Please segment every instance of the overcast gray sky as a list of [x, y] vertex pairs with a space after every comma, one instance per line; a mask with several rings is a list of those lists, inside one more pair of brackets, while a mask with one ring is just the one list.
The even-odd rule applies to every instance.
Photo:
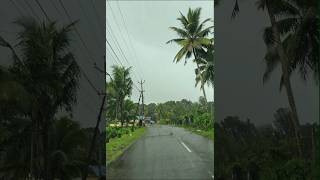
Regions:
[[[264, 84], [262, 78], [265, 71], [266, 65], [264, 58], [266, 51], [266, 47], [263, 40], [263, 30], [270, 24], [269, 19], [265, 11], [258, 10], [255, 1], [239, 1], [240, 12], [235, 19], [231, 19], [231, 13], [234, 6], [234, 1], [222, 1], [215, 9], [215, 68], [215, 73], [216, 77], [215, 82], [215, 119], [218, 121], [222, 120], [227, 116], [239, 116], [242, 120], [249, 118], [253, 122], [259, 124], [270, 124], [274, 119], [274, 114], [277, 109], [289, 107], [287, 96], [284, 88], [280, 93], [279, 89], [281, 70], [279, 65], [272, 74], [269, 81]], [[303, 81], [298, 73], [294, 72], [291, 77], [291, 83], [297, 109], [300, 123], [315, 122], [319, 120], [319, 86], [315, 84], [310, 73], [308, 81]]]
[[[172, 100], [188, 99], [192, 101], [197, 101], [202, 94], [199, 87], [195, 87], [195, 73], [194, 75], [195, 64], [189, 61], [185, 66], [183, 62], [177, 64], [173, 63], [173, 59], [180, 47], [174, 44], [166, 44], [167, 41], [178, 36], [168, 28], [171, 26], [180, 26], [176, 19], [179, 15], [179, 10], [185, 15], [189, 7], [192, 8], [202, 7], [201, 19], [209, 18], [213, 18], [214, 10], [213, 1], [107, 1], [106, 6], [106, 28], [107, 26], [106, 35], [108, 40], [124, 66], [133, 66], [133, 82], [138, 85], [137, 81], [141, 78], [146, 81], [144, 85], [145, 93], [145, 102], [149, 103], [153, 102], [157, 103]], [[106, 50], [107, 72], [111, 72], [111, 65], [120, 64], [117, 60], [111, 49], [107, 43]], [[209, 100], [212, 101], [214, 96], [212, 87], [206, 87], [206, 92]], [[133, 90], [132, 100], [137, 101], [139, 96], [137, 88]], [[128, 61], [127, 62], [117, 47], [117, 40], [120, 45], [122, 50]]]

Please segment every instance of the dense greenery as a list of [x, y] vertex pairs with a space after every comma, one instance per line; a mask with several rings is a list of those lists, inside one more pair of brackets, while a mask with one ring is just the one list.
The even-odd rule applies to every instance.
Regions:
[[[245, 179], [292, 180], [319, 179], [319, 121], [317, 120], [312, 124], [305, 124], [301, 125], [297, 112], [295, 101], [290, 79], [291, 75], [297, 71], [305, 81], [308, 74], [313, 74], [317, 83], [319, 76], [319, 15], [317, 14], [318, 2], [315, 0], [308, 1], [292, 0], [256, 0], [257, 8], [266, 12], [270, 21], [270, 25], [265, 28], [263, 38], [267, 48], [264, 59], [267, 66], [263, 79], [264, 82], [270, 79], [270, 75], [279, 65], [281, 69], [280, 90], [284, 88], [289, 104], [289, 109], [279, 109], [276, 113], [275, 120], [271, 126], [258, 127], [249, 121], [242, 121], [237, 117], [227, 117], [222, 121], [215, 124], [215, 178], [220, 179], [233, 179], [240, 180]], [[235, 17], [240, 11], [238, 0], [235, 0], [235, 5], [231, 17]]]
[[129, 133], [129, 129], [127, 129], [126, 133], [121, 136], [112, 139], [107, 143], [106, 148], [107, 163], [109, 163], [111, 162], [121, 155], [125, 149], [129, 146], [135, 141], [139, 138], [142, 137], [145, 132], [146, 128], [142, 127], [131, 133]]
[[133, 84], [132, 80], [130, 76], [130, 69], [132, 68], [127, 68], [119, 66], [113, 66], [112, 68], [112, 72], [113, 78], [111, 82], [107, 83], [107, 95], [109, 103], [108, 104], [107, 108], [110, 109], [108, 112], [109, 115], [113, 116], [117, 121], [119, 118], [122, 126], [124, 122], [124, 120], [128, 120], [130, 115], [129, 111], [132, 105], [130, 101], [126, 101], [126, 98], [131, 95], [133, 86]]
[[301, 126], [301, 135], [303, 144], [302, 149], [303, 153], [303, 157], [296, 156], [295, 136], [293, 127], [290, 120], [290, 115], [288, 110], [279, 109], [277, 118], [274, 122], [274, 126], [261, 126], [257, 127], [249, 120], [243, 121], [238, 118], [233, 116], [227, 117], [220, 123], [215, 124], [215, 156], [215, 176], [218, 180], [227, 179], [231, 179], [232, 175], [237, 180], [246, 179], [249, 175], [250, 179], [273, 180], [298, 180], [319, 179], [319, 164], [314, 157], [318, 156], [317, 150], [319, 146], [319, 125], [314, 125], [308, 124]]
[[[181, 27], [170, 27], [178, 36], [178, 38], [170, 40], [166, 43], [174, 42], [181, 47], [174, 58], [174, 62], [179, 62], [185, 56], [185, 65], [190, 58], [198, 66], [195, 70], [195, 87], [199, 84], [204, 96], [199, 99], [199, 103], [192, 103], [186, 100], [175, 102], [170, 101], [163, 104], [158, 105], [160, 124], [172, 124], [181, 125], [192, 131], [199, 133], [200, 132], [207, 137], [213, 138], [213, 103], [207, 103], [207, 96], [204, 88], [206, 84], [213, 88], [214, 84], [214, 57], [213, 34], [213, 25], [207, 26], [207, 23], [212, 22], [212, 18], [207, 18], [201, 22], [200, 20], [201, 14], [201, 8], [191, 9], [190, 7], [186, 15], [185, 15], [180, 12], [180, 17], [177, 18]], [[206, 130], [204, 131], [199, 131], [199, 129]]]
[[165, 124], [184, 125], [205, 130], [213, 129], [213, 115], [211, 111], [213, 104], [212, 102], [206, 102], [204, 97], [200, 97], [198, 102], [192, 102], [185, 99], [178, 101], [169, 101], [164, 103], [160, 103], [156, 105], [156, 109], [155, 116], [158, 121], [159, 119], [161, 124]]
[[129, 134], [131, 130], [131, 128], [119, 127], [107, 127], [106, 130], [107, 134], [106, 136], [106, 140], [108, 143], [110, 139], [115, 138], [119, 138], [123, 135], [125, 134]]
[[[82, 129], [76, 121], [72, 119], [72, 108], [77, 100], [76, 95], [79, 84], [80, 70], [78, 65], [72, 53], [69, 49], [70, 43], [70, 36], [74, 23], [59, 28], [55, 22], [44, 22], [38, 23], [32, 19], [26, 18], [21, 18], [14, 23], [20, 27], [20, 31], [16, 37], [17, 44], [13, 46], [2, 37], [0, 37], [0, 46], [7, 49], [12, 54], [11, 64], [7, 67], [0, 67], [0, 142], [0, 179], [71, 179], [77, 177], [81, 177], [84, 169], [88, 163], [92, 165], [98, 164], [98, 160], [97, 156], [91, 159], [93, 161], [88, 162], [87, 158], [88, 150], [88, 142], [92, 137], [93, 129]], [[61, 117], [64, 113], [65, 117]]]

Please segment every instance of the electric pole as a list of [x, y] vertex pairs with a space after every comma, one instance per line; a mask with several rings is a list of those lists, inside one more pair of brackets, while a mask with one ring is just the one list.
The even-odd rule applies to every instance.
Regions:
[[[135, 123], [136, 121], [136, 117], [138, 116], [140, 103], [141, 97], [141, 93], [140, 93], [138, 102], [135, 115], [134, 121], [132, 125], [132, 133], [134, 130]], [[140, 121], [139, 122], [140, 124]]]
[[[93, 135], [87, 156], [87, 160], [84, 171], [83, 175], [82, 180], [86, 180], [88, 175], [89, 168], [92, 156], [93, 155], [96, 144], [97, 139], [99, 143], [100, 144], [99, 140], [101, 136], [99, 129], [100, 123], [103, 116], [104, 108], [106, 100], [106, 75], [108, 75], [108, 73], [106, 71], [106, 66], [105, 55], [104, 57], [104, 69], [103, 73], [105, 74], [104, 77], [104, 91], [97, 94], [100, 95], [98, 96], [103, 95], [102, 101], [97, 119], [95, 127], [93, 133]], [[101, 176], [101, 160], [100, 162], [98, 157], [99, 167], [99, 176]], [[94, 67], [99, 70], [99, 68], [94, 63]], [[99, 148], [99, 145], [98, 146]]]
[[[142, 100], [142, 109], [140, 114], [141, 115], [139, 116], [144, 118], [144, 99], [143, 92], [144, 94], [143, 85], [145, 83], [145, 79], [144, 81], [140, 80], [142, 81], [138, 82], [140, 84], [141, 88], [140, 92]], [[142, 121], [140, 118], [139, 125], [142, 126]]]

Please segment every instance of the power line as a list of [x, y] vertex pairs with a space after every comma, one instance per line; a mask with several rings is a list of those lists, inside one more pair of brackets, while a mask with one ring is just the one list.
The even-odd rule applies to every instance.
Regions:
[[[83, 37], [82, 39], [81, 35], [76, 27], [75, 28], [76, 34], [77, 34], [82, 44], [85, 48], [86, 49], [88, 54], [87, 54], [90, 58], [93, 63], [96, 63], [93, 57], [92, 58], [92, 54], [91, 52], [87, 46], [84, 42]], [[71, 24], [72, 20], [71, 17], [67, 11], [64, 5], [61, 0], [59, 0], [60, 4], [68, 18]]]
[[48, 15], [38, 0], [35, 0], [36, 4], [38, 5], [42, 12], [45, 16], [48, 21], [50, 21], [50, 19]]
[[[112, 39], [114, 43], [115, 42], [116, 47], [120, 53], [124, 58], [129, 66], [131, 66], [131, 65], [123, 52], [121, 47], [120, 46], [118, 42], [112, 31], [111, 26], [110, 28], [110, 32], [107, 27], [106, 29], [109, 33], [109, 34], [114, 36]], [[134, 72], [136, 71], [133, 71], [134, 74], [132, 75], [134, 75], [136, 79], [140, 79], [136, 77], [140, 75], [138, 75]], [[140, 78], [141, 80], [141, 75]]]
[[[85, 48], [86, 49], [88, 54], [87, 54], [93, 62], [95, 65], [96, 63], [92, 56], [91, 52], [90, 52], [88, 47], [87, 46], [84, 42], [79, 32], [75, 26], [76, 35], [77, 34], [82, 44]], [[88, 82], [90, 85], [98, 95], [102, 94], [96, 89], [98, 88], [95, 88], [93, 84], [88, 77], [84, 71], [82, 69], [85, 78]], [[72, 22], [71, 17], [67, 11], [64, 5], [61, 0], [59, 0], [59, 2], [64, 11], [68, 18], [70, 22]]]
[[138, 67], [140, 70], [143, 76], [143, 71], [139, 68], [141, 67], [137, 57], [136, 50], [134, 48], [131, 37], [126, 25], [125, 20], [125, 19], [122, 12], [118, 1], [117, 2], [117, 6], [119, 10], [122, 20], [123, 24], [125, 28], [126, 34], [127, 32], [127, 38], [128, 36], [130, 46], [128, 47], [131, 47], [133, 54], [135, 57], [136, 62], [138, 63]]
[[[122, 32], [120, 26], [117, 21], [117, 19], [114, 12], [112, 7], [110, 3], [108, 3], [109, 5], [109, 7], [111, 11], [112, 16], [116, 25], [118, 28], [120, 33], [119, 33], [121, 38], [122, 38], [123, 41], [125, 45], [128, 50], [128, 53], [130, 48], [130, 47], [122, 34]], [[140, 77], [141, 79], [141, 76]]]
[[[82, 5], [81, 0], [79, 0], [79, 6], [81, 10], [82, 12], [83, 10], [83, 13], [86, 18], [87, 19], [86, 22], [91, 24], [91, 27], [93, 27], [93, 25], [92, 21], [89, 21], [88, 18], [89, 20], [88, 15], [88, 14], [84, 7], [83, 8], [83, 3]], [[95, 38], [97, 42], [101, 43], [101, 46], [98, 47], [104, 47], [105, 44], [100, 42], [102, 41], [99, 39], [102, 39], [97, 37], [97, 33], [93, 33]], [[99, 27], [98, 29], [101, 31]]]
[[[116, 64], [122, 67], [125, 67], [121, 64], [119, 64], [117, 59], [113, 57], [115, 56], [111, 55], [114, 53], [110, 53], [110, 56], [112, 56], [112, 59], [116, 60], [115, 63]], [[133, 82], [134, 88], [137, 88], [135, 89], [139, 92], [140, 91], [138, 86], [134, 83]], [[100, 70], [99, 70], [100, 72], [102, 71]], [[120, 61], [120, 63], [121, 63], [121, 62]]]
[[[86, 80], [95, 92], [99, 95], [101, 94], [93, 84], [91, 80], [90, 80], [85, 72], [81, 67], [82, 66], [79, 66], [80, 70], [84, 76]], [[35, 1], [40, 8], [42, 12], [45, 16], [48, 21], [50, 21], [50, 19], [48, 15], [45, 11], [44, 9], [38, 0], [35, 0]], [[64, 9], [66, 13], [69, 18], [69, 20], [71, 19], [69, 15], [66, 11], [66, 10], [61, 1], [62, 0], [59, 0], [59, 1]], [[85, 43], [83, 42], [82, 38], [78, 32], [79, 37], [80, 37], [81, 41], [85, 47], [87, 47]], [[75, 29], [78, 33], [77, 29], [76, 28]], [[88, 48], [87, 49], [88, 51]]]
[[84, 70], [83, 70], [79, 65], [80, 71], [82, 71], [82, 73], [89, 84], [98, 95], [102, 94], [100, 93], [102, 92], [99, 92], [95, 86], [94, 86], [92, 82], [88, 77]]
[[[79, 65], [80, 71], [83, 75], [86, 80], [92, 89], [99, 95], [101, 94], [89, 78], [85, 71]], [[50, 18], [47, 13], [38, 0], [35, 0], [36, 4], [38, 5], [42, 12], [45, 16], [48, 21], [50, 21]], [[80, 34], [76, 28], [75, 29], [83, 45], [89, 53], [91, 53], [90, 52], [87, 46], [84, 42]], [[34, 16], [35, 14], [37, 18], [40, 19], [33, 10], [33, 9], [30, 5], [27, 0], [25, 0], [25, 2], [33, 14]], [[70, 16], [67, 12], [64, 6], [61, 1], [62, 0], [59, 0], [69, 19], [69, 21], [71, 21], [71, 17]], [[14, 0], [10, 0], [10, 1], [16, 8], [19, 12], [21, 15], [22, 13], [18, 7], [13, 1]], [[57, 11], [59, 9], [53, 3], [53, 5]], [[92, 59], [90, 60], [94, 61], [92, 57], [91, 57]], [[60, 12], [59, 10], [58, 13]]]
[[49, 0], [49, 1], [54, 8], [57, 13], [62, 17], [63, 17], [62, 13], [61, 12], [54, 2], [56, 1]]
[[22, 12], [15, 2], [13, 1], [15, 0], [9, 0], [11, 3], [17, 10], [20, 15], [20, 16], [24, 16]]
[[40, 19], [38, 15], [36, 13], [32, 7], [29, 3], [29, 0], [24, 0], [25, 3], [31, 12], [33, 16], [37, 18], [38, 20], [39, 22], [40, 20]]
[[[121, 65], [123, 67], [124, 67], [119, 58], [112, 47], [108, 40], [106, 40], [107, 43], [116, 57], [116, 61], [117, 59], [118, 61]], [[135, 86], [136, 86], [134, 83], [132, 84]]]
[[[110, 32], [107, 27], [106, 29], [110, 35], [111, 36], [113, 36], [112, 40], [115, 42], [116, 47], [120, 53], [125, 59], [128, 65], [131, 66], [131, 65], [125, 55], [123, 51], [122, 50], [122, 49], [113, 32], [111, 26], [110, 27]], [[106, 38], [107, 44], [108, 44], [115, 55], [119, 63], [120, 61], [121, 65], [122, 67], [123, 65], [119, 57], [116, 53], [114, 49], [112, 47], [109, 41]], [[140, 78], [136, 77], [139, 76], [139, 75], [136, 76], [135, 70], [134, 72], [133, 70], [133, 74], [136, 79], [140, 79], [141, 79], [141, 75]], [[139, 90], [139, 88], [134, 83], [136, 89], [137, 89], [138, 92]], [[124, 40], [123, 36], [122, 37]]]
[[100, 16], [99, 17], [98, 12], [94, 2], [92, 1], [94, 0], [91, 0], [91, 3], [93, 7], [94, 11], [99, 23], [98, 23], [101, 27], [99, 28], [104, 29], [105, 29], [103, 25], [102, 24]]
[[123, 67], [124, 67], [120, 60], [118, 56], [115, 52], [108, 40], [106, 38], [106, 41], [109, 46], [116, 57], [116, 61], [117, 59], [118, 61], [121, 65]]

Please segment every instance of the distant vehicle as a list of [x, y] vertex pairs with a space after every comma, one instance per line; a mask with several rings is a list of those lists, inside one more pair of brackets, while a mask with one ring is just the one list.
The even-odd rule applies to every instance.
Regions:
[[144, 120], [143, 120], [145, 124], [153, 124], [151, 122], [151, 120], [152, 122], [151, 117], [144, 117]]
[[150, 123], [151, 124], [155, 124], [155, 121], [151, 120]]

